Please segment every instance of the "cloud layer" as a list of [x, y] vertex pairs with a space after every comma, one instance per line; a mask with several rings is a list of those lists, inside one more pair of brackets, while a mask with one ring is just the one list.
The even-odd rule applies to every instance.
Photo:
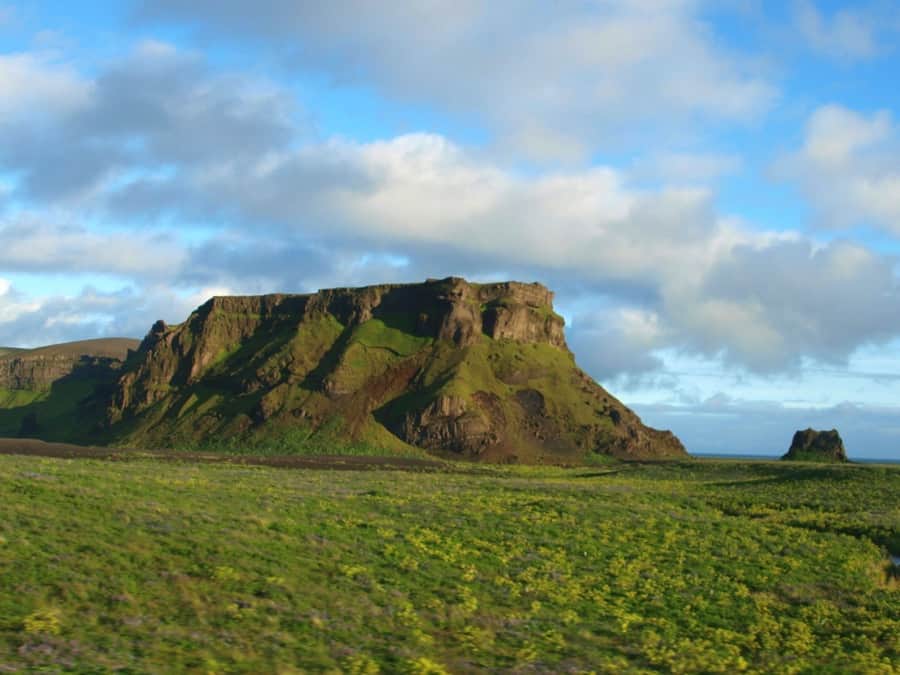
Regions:
[[759, 117], [777, 98], [777, 91], [754, 56], [731, 52], [703, 19], [701, 3], [688, 0], [623, 0], [545, 5], [507, 0], [489, 3], [453, 0], [403, 4], [342, 0], [325, 3], [298, 3], [287, 0], [263, 0], [250, 4], [236, 0], [146, 0], [136, 15], [143, 21], [190, 25], [205, 37], [248, 40], [274, 54], [287, 69], [326, 74], [336, 82], [371, 85], [395, 100], [419, 103], [450, 111], [466, 122], [488, 126], [500, 146], [536, 159], [578, 160], [626, 135], [679, 131], [697, 121], [746, 121]]
[[[292, 290], [458, 273], [480, 278], [515, 276], [546, 281], [561, 289], [561, 303], [573, 306], [572, 339], [599, 377], [653, 370], [661, 349], [679, 349], [762, 371], [795, 367], [803, 357], [840, 362], [862, 344], [888, 340], [900, 330], [894, 260], [844, 240], [822, 244], [801, 236], [754, 229], [716, 213], [712, 190], [678, 181], [651, 189], [639, 187], [640, 172], [603, 165], [525, 173], [434, 133], [415, 133], [369, 142], [311, 137], [306, 118], [286, 89], [268, 81], [213, 69], [201, 56], [149, 41], [87, 78], [67, 65], [22, 54], [9, 60], [31, 68], [21, 96], [47, 112], [34, 118], [6, 106], [0, 118], [0, 168], [13, 177], [7, 195], [15, 204], [0, 215], [0, 265], [14, 272], [99, 275], [121, 279], [125, 302], [112, 306], [149, 324], [152, 310], [165, 306], [167, 320], [182, 302], [156, 303], [153, 289], [167, 281], [181, 298], [211, 286], [238, 292]], [[859, 168], [858, 158], [895, 134], [888, 115], [865, 116], [830, 106], [812, 115], [805, 144], [787, 163], [790, 176], [802, 181], [809, 172], [833, 170], [836, 182]], [[0, 341], [36, 341], [42, 333], [25, 329], [61, 305], [46, 298], [31, 322], [6, 322]], [[675, 163], [713, 174], [730, 166], [728, 159], [673, 156]], [[71, 294], [72, 316], [97, 317], [95, 293]], [[87, 330], [118, 330], [138, 323], [87, 320]], [[888, 185], [872, 217], [891, 217]], [[646, 7], [633, 3], [603, 10], [640, 15]], [[889, 183], [892, 157], [886, 155], [877, 175]], [[836, 185], [828, 199], [850, 200]], [[602, 357], [591, 356], [591, 344], [603, 344]], [[79, 329], [72, 317], [53, 324]], [[687, 11], [678, 2], [662, 14]], [[595, 299], [585, 312], [583, 298]]]

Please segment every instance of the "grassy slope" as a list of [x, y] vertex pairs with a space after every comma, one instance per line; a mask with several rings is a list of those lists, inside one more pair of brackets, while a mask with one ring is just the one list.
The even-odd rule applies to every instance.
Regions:
[[225, 672], [421, 672], [651, 672], [896, 672], [900, 657], [900, 586], [887, 573], [885, 552], [866, 536], [900, 544], [900, 470], [872, 467], [699, 462], [606, 470], [484, 469], [476, 473], [315, 472], [138, 462], [123, 464], [0, 456], [0, 670], [46, 669]]

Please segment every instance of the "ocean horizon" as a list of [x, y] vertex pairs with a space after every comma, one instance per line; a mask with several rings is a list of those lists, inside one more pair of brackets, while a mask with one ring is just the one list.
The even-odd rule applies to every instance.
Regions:
[[[692, 456], [704, 458], [725, 459], [734, 459], [757, 460], [776, 461], [780, 459], [781, 455], [761, 454], [732, 453], [689, 452]], [[848, 456], [850, 463], [877, 464], [900, 464], [900, 458], [877, 458]]]

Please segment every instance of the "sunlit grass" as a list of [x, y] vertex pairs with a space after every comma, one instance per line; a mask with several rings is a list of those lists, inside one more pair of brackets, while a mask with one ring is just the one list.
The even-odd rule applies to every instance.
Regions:
[[263, 672], [609, 672], [893, 672], [900, 660], [900, 589], [889, 573], [885, 546], [893, 546], [900, 528], [900, 471], [870, 467], [818, 467], [704, 462], [576, 469], [462, 467], [467, 471], [434, 473], [310, 471], [138, 461], [118, 463], [0, 456], [0, 670]]

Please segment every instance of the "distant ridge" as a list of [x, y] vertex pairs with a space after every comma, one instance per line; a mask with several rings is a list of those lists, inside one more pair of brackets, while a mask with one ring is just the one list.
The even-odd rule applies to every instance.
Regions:
[[87, 365], [102, 365], [104, 361], [123, 363], [129, 351], [137, 349], [139, 340], [125, 338], [103, 338], [58, 344], [29, 349], [17, 348], [0, 348], [0, 389], [33, 391], [47, 389], [55, 382], [71, 373], [79, 367]]
[[9, 352], [17, 356], [79, 356], [83, 355], [115, 358], [124, 360], [129, 350], [135, 350], [141, 342], [133, 338], [123, 338], [100, 338], [62, 343], [32, 348], [0, 348], [0, 353]]

